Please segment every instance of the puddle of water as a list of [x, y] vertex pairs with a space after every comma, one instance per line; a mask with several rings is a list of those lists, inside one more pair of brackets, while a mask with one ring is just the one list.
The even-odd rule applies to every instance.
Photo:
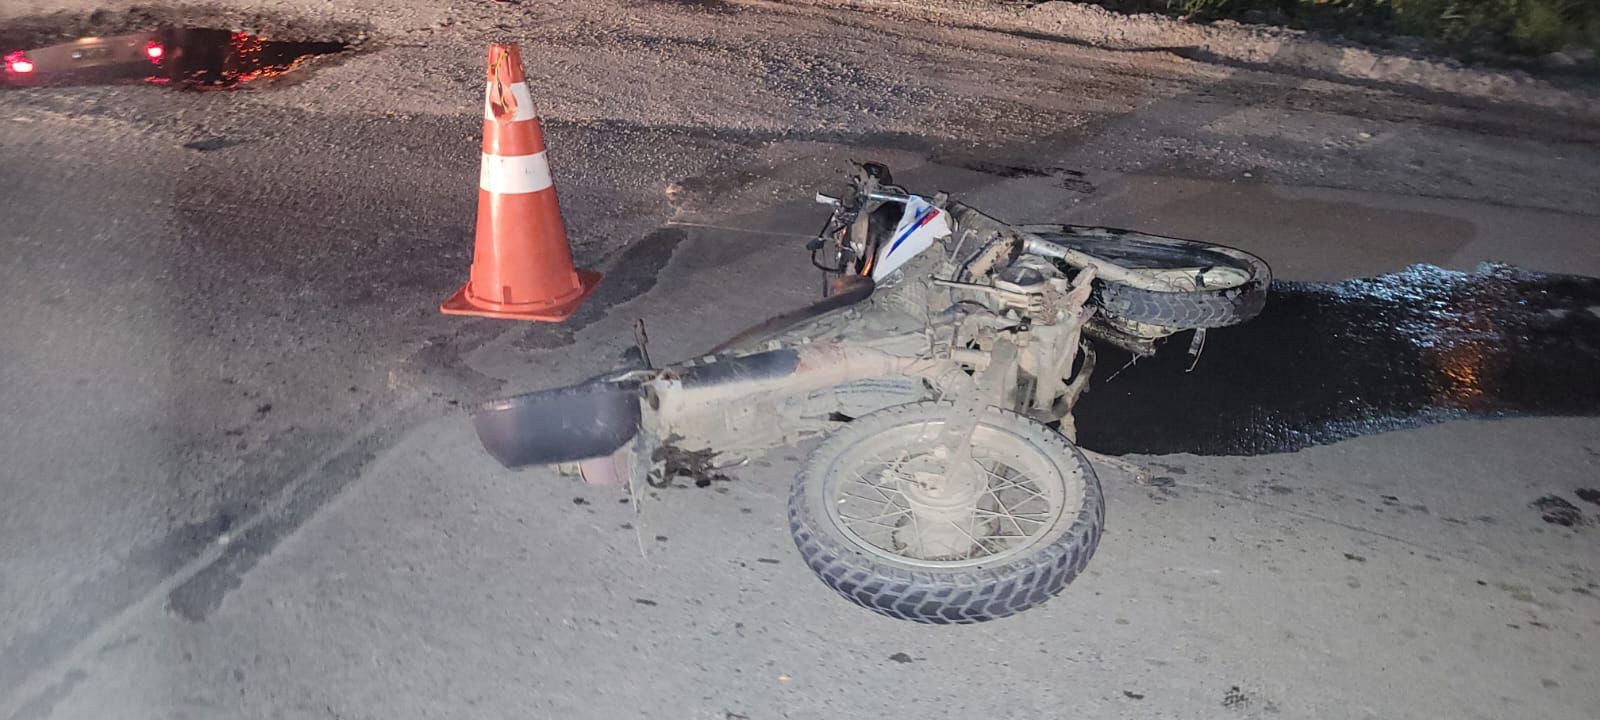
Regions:
[[180, 89], [201, 90], [231, 89], [252, 82], [280, 76], [294, 69], [307, 57], [343, 52], [349, 46], [340, 42], [292, 42], [268, 40], [258, 36], [220, 29], [170, 26], [151, 31], [109, 36], [89, 36], [58, 44], [24, 49], [0, 49], [4, 58], [3, 85], [13, 87], [66, 86], [151, 83]]
[[1103, 348], [1096, 375], [1076, 411], [1080, 442], [1086, 448], [1107, 453], [1246, 455], [1286, 452], [1357, 436], [1458, 418], [1540, 415], [1600, 416], [1600, 279], [1537, 273], [1495, 264], [1469, 274], [1422, 265], [1395, 274], [1333, 283], [1275, 283], [1262, 315], [1242, 325], [1211, 332], [1196, 368], [1188, 373], [1187, 335], [1167, 343], [1158, 355], [1126, 368], [1127, 356]]

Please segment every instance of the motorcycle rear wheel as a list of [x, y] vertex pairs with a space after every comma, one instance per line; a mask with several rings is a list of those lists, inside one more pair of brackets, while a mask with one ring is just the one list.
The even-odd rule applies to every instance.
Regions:
[[1116, 229], [1067, 225], [1037, 225], [1018, 228], [1044, 239], [1117, 264], [1149, 278], [1173, 285], [1172, 290], [1160, 290], [1097, 279], [1096, 300], [1106, 314], [1120, 321], [1164, 327], [1173, 331], [1222, 327], [1245, 322], [1262, 311], [1271, 282], [1271, 268], [1260, 258], [1232, 247]]
[[1085, 457], [1062, 434], [1012, 411], [989, 408], [973, 433], [972, 458], [982, 470], [970, 513], [955, 520], [933, 519], [915, 509], [930, 477], [945, 467], [935, 456], [939, 435], [953, 413], [950, 403], [926, 402], [887, 408], [862, 417], [841, 428], [813, 452], [792, 487], [789, 503], [790, 529], [802, 558], [824, 583], [850, 601], [887, 617], [931, 624], [968, 624], [1000, 618], [1034, 607], [1056, 595], [1082, 571], [1096, 549], [1104, 523], [1104, 501], [1097, 478]]

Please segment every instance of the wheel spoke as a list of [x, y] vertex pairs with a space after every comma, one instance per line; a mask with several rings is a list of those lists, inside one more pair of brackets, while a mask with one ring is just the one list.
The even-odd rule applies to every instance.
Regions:
[[1027, 482], [1037, 486], [1040, 484], [1036, 481], [1029, 477], [1027, 473], [1020, 473], [1021, 477], [1007, 477], [996, 472], [988, 468], [984, 468], [987, 474], [994, 479], [1003, 483], [1007, 483], [1006, 487], [1026, 487], [1023, 483]]
[[1072, 475], [1051, 458], [1039, 453], [1040, 447], [1019, 442], [1011, 428], [980, 423], [971, 438], [970, 456], [982, 469], [977, 487], [956, 488], [977, 496], [971, 503], [956, 507], [945, 505], [952, 499], [936, 494], [945, 484], [939, 479], [950, 474], [949, 457], [942, 461], [933, 453], [951, 418], [944, 414], [919, 416], [884, 430], [838, 458], [842, 463], [831, 472], [828, 512], [839, 529], [864, 550], [923, 566], [968, 566], [1031, 551], [1061, 519], [1057, 516], [1071, 491]]
[[[979, 542], [976, 537], [975, 537], [958, 523], [952, 520], [947, 520], [947, 522], [972, 541], [973, 545], [977, 545]], [[971, 555], [971, 548], [970, 545], [964, 559], [970, 559]]]
[[[989, 495], [994, 498], [996, 503], [1004, 512], [991, 513], [993, 516], [1003, 518], [1010, 520], [1018, 533], [1027, 534], [1018, 521], [1017, 517], [1011, 512], [993, 491], [989, 491]], [[979, 510], [975, 507], [975, 511]]]
[[896, 504], [885, 495], [882, 500], [855, 494], [841, 490], [840, 494], [844, 497], [859, 500], [863, 502], [881, 505], [888, 504]]
[[1024, 485], [1013, 483], [997, 486], [990, 484], [989, 489], [997, 493], [1001, 491], [1014, 489], [1026, 493], [1034, 498], [1044, 501], [1048, 506], [1049, 502], [1047, 497], [1038, 491]]
[[[1043, 525], [1049, 522], [1047, 519], [1042, 519], [1026, 514], [1018, 515], [1006, 512], [998, 512], [977, 508], [974, 512], [990, 517], [999, 518], [1003, 518], [1015, 521], [1024, 521]], [[1023, 531], [1019, 527], [1019, 532]]]
[[910, 508], [900, 508], [896, 506], [898, 509], [894, 512], [879, 515], [865, 518], [856, 518], [841, 514], [841, 519], [863, 522], [870, 522], [875, 523], [885, 521], [891, 518], [899, 517], [907, 514], [913, 512]]
[[873, 519], [840, 517], [848, 525], [852, 525], [857, 523], [874, 526], [892, 531], [900, 529], [900, 526], [876, 521]]
[[917, 513], [913, 512], [909, 514], [913, 534], [920, 544], [923, 537], [918, 520]]

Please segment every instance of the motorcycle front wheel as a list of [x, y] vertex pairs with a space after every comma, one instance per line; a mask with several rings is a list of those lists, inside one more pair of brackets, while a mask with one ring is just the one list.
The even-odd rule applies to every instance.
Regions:
[[942, 483], [953, 454], [938, 441], [954, 410], [949, 403], [926, 402], [887, 408], [857, 419], [841, 428], [814, 451], [793, 485], [788, 506], [791, 531], [802, 558], [826, 585], [856, 604], [889, 617], [929, 624], [975, 623], [1013, 615], [1054, 597], [1083, 570], [1097, 547], [1104, 523], [1104, 502], [1099, 483], [1088, 461], [1066, 438], [1046, 426], [1011, 411], [989, 408], [973, 432], [970, 463], [961, 483]]

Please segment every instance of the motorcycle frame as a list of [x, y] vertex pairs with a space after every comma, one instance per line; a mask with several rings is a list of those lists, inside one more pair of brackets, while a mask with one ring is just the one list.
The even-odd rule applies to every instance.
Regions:
[[[583, 385], [500, 401], [474, 417], [488, 451], [507, 465], [575, 461], [608, 454], [613, 473], [631, 465], [640, 475], [659, 480], [677, 475], [709, 476], [768, 450], [827, 433], [863, 412], [924, 400], [960, 401], [978, 392], [980, 373], [1001, 390], [983, 401], [1059, 424], [1069, 439], [1076, 434], [1071, 411], [1093, 368], [1093, 356], [1082, 339], [1082, 329], [1094, 310], [1086, 306], [1095, 273], [1091, 269], [1070, 280], [1058, 276], [1036, 291], [938, 279], [985, 276], [990, 268], [1022, 253], [1021, 239], [993, 237], [965, 261], [955, 256], [962, 246], [956, 232], [930, 252], [893, 287], [884, 290], [862, 275], [839, 277], [829, 296], [808, 308], [773, 319], [726, 342], [714, 354], [661, 368], [635, 367], [597, 378]], [[588, 419], [596, 441], [529, 452], [527, 438], [541, 436], [538, 425], [550, 424], [553, 436], [570, 431], [572, 418]], [[920, 306], [925, 313], [923, 326], [891, 329], [879, 320], [895, 307]], [[993, 352], [997, 341], [1014, 346], [997, 368]], [[1028, 316], [1001, 316], [994, 308], [1027, 308]], [[951, 309], [982, 307], [967, 314]], [[1053, 322], [1027, 321], [1047, 315]]]

